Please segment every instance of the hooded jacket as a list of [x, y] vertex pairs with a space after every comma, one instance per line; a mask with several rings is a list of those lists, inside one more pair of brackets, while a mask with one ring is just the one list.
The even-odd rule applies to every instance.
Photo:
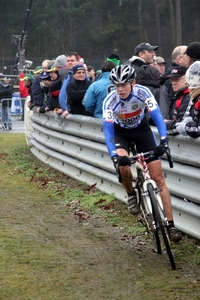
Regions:
[[97, 81], [93, 82], [92, 83], [87, 90], [83, 100], [83, 105], [85, 106], [86, 110], [94, 114], [94, 117], [98, 118], [102, 118], [102, 105], [104, 100], [109, 93], [113, 90], [114, 90], [114, 87], [109, 78], [109, 76], [110, 72], [104, 72], [98, 77]]
[[169, 114], [173, 115], [173, 116], [172, 120], [171, 120], [166, 123], [167, 129], [167, 133], [170, 135], [174, 135], [178, 134], [177, 130], [176, 129], [176, 123], [181, 122], [186, 111], [189, 103], [190, 99], [189, 89], [186, 87], [183, 89], [182, 89], [175, 94], [173, 101], [174, 104], [171, 109], [171, 113]]

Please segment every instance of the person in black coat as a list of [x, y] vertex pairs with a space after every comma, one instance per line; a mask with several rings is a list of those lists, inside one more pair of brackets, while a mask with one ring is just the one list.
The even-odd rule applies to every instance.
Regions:
[[70, 106], [71, 112], [73, 114], [84, 115], [89, 116], [93, 116], [93, 114], [89, 112], [86, 111], [84, 106], [82, 103], [82, 101], [86, 91], [91, 83], [86, 77], [86, 71], [84, 66], [80, 64], [79, 64], [73, 67], [73, 77], [71, 81], [67, 86], [67, 102]]

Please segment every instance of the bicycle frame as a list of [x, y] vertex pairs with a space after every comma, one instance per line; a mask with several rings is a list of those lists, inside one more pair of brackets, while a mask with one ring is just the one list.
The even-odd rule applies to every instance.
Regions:
[[164, 211], [163, 205], [156, 182], [152, 179], [151, 179], [146, 161], [145, 157], [143, 153], [139, 153], [141, 154], [135, 154], [134, 156], [136, 159], [135, 167], [136, 167], [138, 182], [140, 183], [141, 181], [141, 185], [140, 187], [142, 191], [141, 195], [142, 199], [139, 200], [144, 202], [143, 203], [139, 203], [144, 205], [146, 213], [151, 214], [152, 222], [152, 229], [156, 230], [156, 223], [154, 219], [151, 201], [148, 192], [148, 185], [151, 184], [155, 193], [159, 210], [160, 211], [162, 212], [162, 216], [164, 216], [163, 220], [163, 224], [164, 222], [166, 227], [168, 225], [168, 221], [166, 215]]

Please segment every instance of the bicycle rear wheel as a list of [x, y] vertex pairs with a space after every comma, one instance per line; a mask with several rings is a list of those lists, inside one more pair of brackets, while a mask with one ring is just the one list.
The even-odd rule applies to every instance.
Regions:
[[171, 250], [168, 238], [166, 234], [165, 229], [163, 225], [162, 219], [159, 212], [158, 207], [157, 201], [155, 193], [151, 184], [148, 184], [147, 189], [148, 189], [148, 193], [151, 200], [152, 206], [153, 211], [155, 216], [155, 220], [156, 220], [158, 224], [157, 225], [159, 228], [161, 232], [166, 249], [172, 269], [175, 270], [176, 268], [176, 267], [173, 256]]

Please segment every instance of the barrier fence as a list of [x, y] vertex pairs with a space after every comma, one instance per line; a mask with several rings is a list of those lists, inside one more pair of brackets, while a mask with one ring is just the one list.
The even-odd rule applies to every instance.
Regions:
[[[24, 115], [24, 108], [25, 98], [20, 97], [19, 93], [13, 93], [13, 94], [12, 98], [5, 98], [1, 100], [0, 101], [0, 110], [1, 122], [2, 120], [2, 113], [3, 107], [7, 107], [10, 109], [7, 111], [3, 113], [5, 114], [6, 112], [6, 116], [9, 112], [11, 118], [15, 120], [19, 120], [23, 119]], [[8, 123], [8, 121], [5, 122]]]
[[[101, 120], [83, 116], [70, 115], [65, 119], [63, 127], [58, 126], [55, 120], [53, 112], [42, 114], [32, 113], [31, 118], [31, 124], [27, 111], [26, 124], [29, 125], [29, 130], [26, 134], [27, 141], [31, 148], [32, 153], [43, 162], [73, 178], [91, 185], [96, 183], [98, 189], [103, 191], [109, 194], [113, 193], [117, 199], [125, 203], [127, 202], [127, 195], [117, 179], [113, 165], [104, 142], [104, 137]], [[193, 139], [189, 137], [176, 136], [170, 138], [170, 147], [174, 162], [174, 168], [170, 169], [166, 160], [162, 159], [163, 170], [165, 178], [171, 194], [174, 217], [176, 225], [181, 231], [200, 240], [200, 195], [199, 191], [200, 171], [199, 149], [200, 143], [200, 139]], [[157, 128], [152, 128], [157, 138], [158, 138]], [[134, 180], [136, 175], [133, 170]]]

